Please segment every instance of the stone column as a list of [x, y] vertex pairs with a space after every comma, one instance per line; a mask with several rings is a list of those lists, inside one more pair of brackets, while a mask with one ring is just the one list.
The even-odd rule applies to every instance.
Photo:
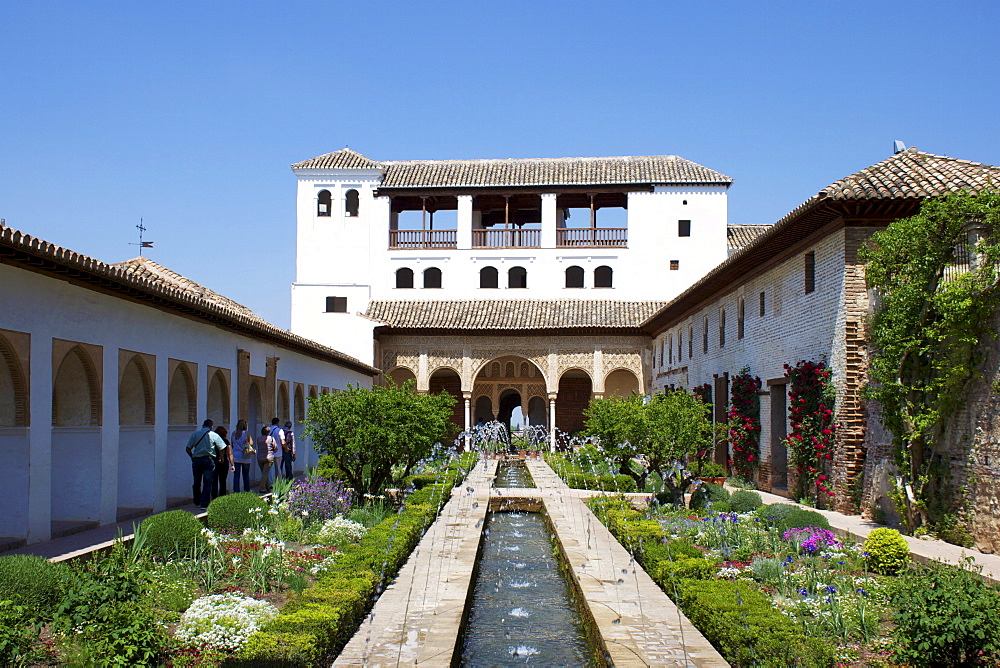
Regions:
[[472, 427], [471, 410], [471, 404], [472, 392], [463, 392], [464, 410], [464, 430], [465, 434], [464, 439], [464, 446], [467, 451], [470, 447], [470, 438], [469, 433]]
[[555, 193], [543, 193], [541, 196], [541, 248], [556, 248], [557, 242], [557, 212], [556, 208], [557, 196]]
[[458, 195], [457, 224], [457, 248], [462, 250], [471, 249], [472, 245], [473, 203], [473, 197], [470, 195]]
[[551, 452], [556, 452], [556, 395], [552, 394], [549, 394], [549, 427], [550, 448]]
[[428, 356], [426, 351], [419, 352], [418, 367], [416, 375], [416, 389], [418, 393], [425, 394], [429, 391], [429, 379]]

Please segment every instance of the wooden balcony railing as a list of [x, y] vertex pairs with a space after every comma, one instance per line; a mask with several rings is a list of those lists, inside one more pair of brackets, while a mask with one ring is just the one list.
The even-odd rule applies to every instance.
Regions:
[[537, 229], [489, 229], [485, 230], [472, 230], [472, 244], [474, 248], [535, 248], [540, 247], [541, 231]]
[[571, 229], [557, 229], [557, 247], [627, 247], [627, 228], [575, 228]]
[[389, 249], [450, 249], [457, 248], [457, 230], [389, 230]]

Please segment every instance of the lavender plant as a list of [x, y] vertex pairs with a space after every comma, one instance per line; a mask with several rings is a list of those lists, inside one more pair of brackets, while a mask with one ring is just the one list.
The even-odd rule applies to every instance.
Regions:
[[306, 526], [315, 522], [323, 522], [348, 512], [352, 505], [354, 497], [353, 490], [340, 482], [317, 477], [312, 477], [296, 482], [286, 495], [287, 510], [292, 515], [301, 518]]

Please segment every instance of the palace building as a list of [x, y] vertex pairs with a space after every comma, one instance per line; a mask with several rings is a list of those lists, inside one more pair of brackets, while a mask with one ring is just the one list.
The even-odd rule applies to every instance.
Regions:
[[298, 181], [297, 207], [298, 241], [297, 276], [292, 291], [292, 330], [372, 363], [398, 382], [414, 378], [418, 391], [447, 391], [460, 398], [454, 422], [466, 428], [479, 419], [508, 421], [517, 406], [530, 422], [573, 432], [582, 426], [582, 410], [593, 396], [646, 390], [650, 383], [650, 345], [640, 325], [667, 302], [727, 257], [734, 242], [754, 235], [753, 226], [741, 226], [733, 236], [727, 228], [727, 192], [731, 178], [678, 156], [378, 162], [347, 148], [292, 165]]

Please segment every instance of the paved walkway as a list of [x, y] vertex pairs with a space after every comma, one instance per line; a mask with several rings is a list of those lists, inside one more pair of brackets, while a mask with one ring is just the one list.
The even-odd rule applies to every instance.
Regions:
[[450, 666], [465, 609], [480, 541], [481, 529], [489, 506], [490, 490], [497, 466], [497, 460], [481, 460], [464, 482], [453, 490], [452, 497], [414, 550], [394, 581], [380, 597], [369, 616], [335, 661], [334, 666]]
[[503, 490], [508, 496], [533, 495], [541, 498], [575, 580], [589, 607], [595, 623], [614, 666], [680, 666], [711, 667], [729, 665], [672, 601], [591, 512], [583, 500], [591, 492], [570, 489], [546, 463], [539, 461], [528, 461], [527, 466], [538, 489]]
[[[958, 546], [938, 540], [924, 540], [904, 535], [914, 559], [921, 563], [940, 562], [956, 564], [969, 557], [973, 558], [976, 564], [982, 567], [982, 576], [991, 580], [1000, 582], [1000, 555], [982, 553], [977, 550]], [[829, 520], [832, 529], [841, 535], [850, 536], [862, 541], [874, 529], [883, 526], [856, 515], [845, 515], [834, 511], [816, 510]], [[764, 492], [758, 492], [765, 504], [780, 503], [799, 505], [784, 497]], [[737, 488], [729, 488], [732, 492]]]
[[[132, 538], [134, 526], [150, 515], [144, 516], [119, 522], [115, 524], [101, 526], [47, 541], [26, 545], [16, 549], [0, 553], [4, 555], [19, 554], [31, 554], [43, 557], [55, 562], [69, 560], [92, 552], [110, 547], [120, 532], [125, 539]], [[167, 510], [185, 510], [200, 518], [205, 516], [205, 512], [192, 504], [173, 507]]]

